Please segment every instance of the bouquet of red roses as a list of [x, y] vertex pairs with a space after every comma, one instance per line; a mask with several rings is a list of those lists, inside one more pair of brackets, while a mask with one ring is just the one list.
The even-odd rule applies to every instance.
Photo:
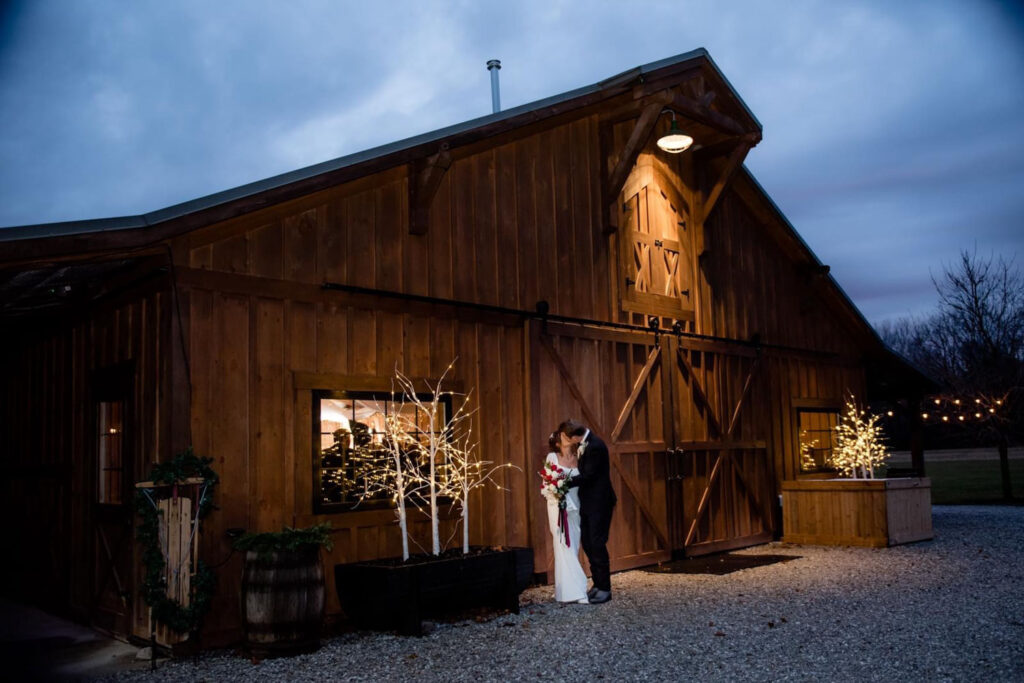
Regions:
[[568, 515], [566, 503], [566, 496], [569, 490], [567, 484], [569, 477], [569, 471], [551, 462], [546, 462], [543, 469], [539, 473], [542, 479], [541, 491], [544, 496], [554, 500], [558, 503], [559, 512], [558, 517], [558, 525], [567, 547], [569, 547], [568, 522]]

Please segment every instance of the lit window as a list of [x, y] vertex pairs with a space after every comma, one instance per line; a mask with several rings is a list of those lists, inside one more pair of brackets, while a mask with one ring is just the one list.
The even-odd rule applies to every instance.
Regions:
[[[314, 439], [314, 509], [318, 512], [346, 511], [359, 504], [359, 509], [386, 507], [394, 505], [388, 493], [367, 494], [369, 476], [386, 465], [387, 452], [384, 445], [386, 418], [399, 414], [403, 416], [402, 424], [416, 426], [409, 434], [419, 440], [428, 439], [430, 429], [429, 416], [415, 406], [406, 403], [386, 392], [341, 392], [317, 391], [313, 394], [315, 423], [319, 427]], [[441, 430], [450, 413], [449, 401], [446, 396], [441, 402], [443, 414], [434, 429]], [[430, 401], [430, 395], [421, 395], [420, 399]]]
[[835, 470], [830, 463], [835, 446], [836, 428], [838, 421], [838, 411], [826, 409], [797, 409], [800, 456], [800, 469], [801, 473], [824, 472], [830, 472]]
[[123, 461], [124, 429], [124, 401], [103, 401], [98, 403], [97, 425], [98, 429], [98, 501], [103, 504], [121, 504], [123, 500], [123, 480], [124, 465]]

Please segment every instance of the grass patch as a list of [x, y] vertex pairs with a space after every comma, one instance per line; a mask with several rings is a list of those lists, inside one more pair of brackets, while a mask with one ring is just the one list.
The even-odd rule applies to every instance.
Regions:
[[[931, 492], [933, 504], [954, 504], [1003, 503], [999, 460], [943, 461], [928, 462], [926, 457], [926, 474], [931, 480]], [[1016, 504], [1024, 504], [1024, 460], [1018, 458], [1009, 460], [1012, 487]]]

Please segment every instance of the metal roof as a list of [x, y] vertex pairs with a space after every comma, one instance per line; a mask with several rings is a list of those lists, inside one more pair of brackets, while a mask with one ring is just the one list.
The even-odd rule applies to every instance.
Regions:
[[516, 117], [629, 83], [648, 74], [693, 60], [701, 60], [711, 67], [727, 86], [738, 103], [760, 130], [762, 126], [704, 48], [694, 50], [638, 67], [591, 85], [444, 128], [327, 161], [140, 215], [101, 219], [50, 223], [0, 228], [0, 242], [95, 233], [148, 227], [220, 205], [324, 174], [422, 145], [443, 140], [457, 134]]

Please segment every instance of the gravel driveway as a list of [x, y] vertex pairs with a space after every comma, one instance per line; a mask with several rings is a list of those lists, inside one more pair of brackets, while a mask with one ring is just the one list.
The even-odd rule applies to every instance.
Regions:
[[1024, 507], [947, 507], [934, 507], [935, 541], [885, 549], [826, 548], [773, 543], [742, 553], [800, 555], [800, 559], [721, 575], [655, 574], [636, 570], [613, 575], [614, 601], [601, 606], [561, 605], [550, 602], [551, 588], [533, 588], [523, 594], [521, 614], [500, 616], [490, 621], [441, 624], [429, 635], [418, 639], [371, 633], [351, 634], [330, 640], [315, 654], [253, 664], [229, 653], [213, 653], [201, 659], [169, 662], [155, 672], [124, 672], [110, 680], [221, 681], [441, 680], [445, 681], [584, 680], [588, 679], [738, 681], [1024, 681]]

